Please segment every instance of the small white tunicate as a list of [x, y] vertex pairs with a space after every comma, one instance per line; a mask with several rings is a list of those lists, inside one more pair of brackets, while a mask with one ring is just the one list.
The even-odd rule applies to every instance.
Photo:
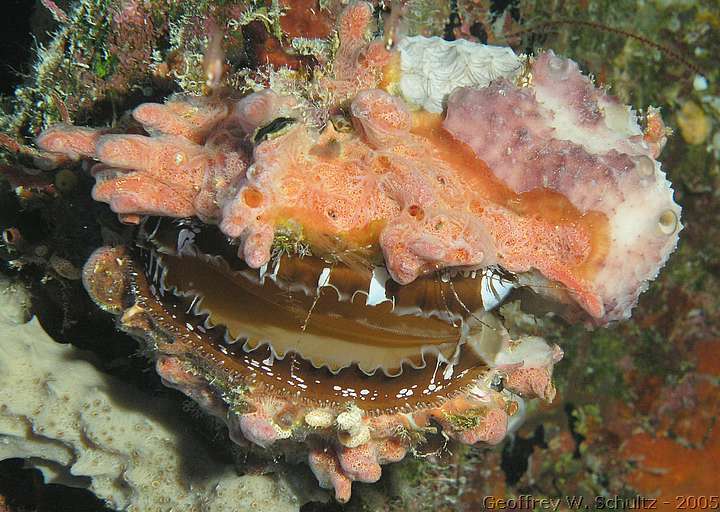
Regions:
[[662, 233], [666, 235], [671, 235], [676, 231], [678, 224], [678, 218], [676, 213], [672, 210], [666, 210], [661, 214], [659, 218], [658, 225]]
[[636, 163], [636, 167], [641, 176], [648, 177], [654, 175], [655, 171], [655, 165], [652, 159], [646, 156], [642, 156], [637, 159]]
[[560, 78], [566, 74], [569, 68], [570, 61], [559, 57], [554, 56], [549, 59], [548, 65], [549, 69]]
[[696, 75], [693, 82], [693, 86], [696, 91], [703, 91], [707, 89], [708, 88], [708, 84], [707, 80], [704, 76], [697, 74], [699, 75]]

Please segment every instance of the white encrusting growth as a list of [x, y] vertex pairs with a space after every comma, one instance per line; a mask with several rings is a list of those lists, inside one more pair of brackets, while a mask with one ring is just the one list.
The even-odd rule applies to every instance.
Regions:
[[335, 415], [331, 409], [312, 409], [304, 416], [305, 423], [309, 426], [315, 428], [327, 428], [333, 425], [335, 419]]
[[339, 414], [335, 420], [338, 430], [346, 435], [339, 437], [340, 442], [345, 446], [349, 448], [355, 448], [365, 443], [370, 440], [370, 430], [364, 419], [364, 414], [356, 405], [352, 404], [347, 410]]
[[484, 311], [490, 311], [500, 305], [514, 287], [512, 282], [504, 278], [499, 274], [491, 269], [484, 269], [481, 284], [481, 294]]
[[26, 322], [30, 317], [29, 309], [31, 300], [30, 295], [26, 288], [19, 282], [15, 282], [9, 279], [4, 276], [0, 275], [0, 325], [6, 324], [11, 325], [18, 325]]
[[401, 56], [401, 72], [400, 89], [405, 100], [430, 112], [439, 113], [443, 111], [444, 101], [449, 94], [457, 88], [465, 86], [484, 87], [494, 80], [500, 77], [512, 79], [518, 75], [522, 67], [522, 62], [511, 48], [486, 45], [465, 40], [446, 41], [441, 38], [415, 36], [403, 38], [398, 45]]
[[492, 363], [494, 367], [503, 368], [520, 365], [525, 368], [537, 368], [550, 367], [562, 357], [562, 352], [557, 345], [551, 346], [542, 338], [534, 336], [527, 336], [511, 342], [504, 346], [502, 350], [498, 353]]
[[373, 306], [389, 301], [394, 303], [394, 299], [387, 298], [386, 288], [386, 284], [391, 278], [385, 266], [376, 266], [373, 270], [366, 301], [366, 305]]

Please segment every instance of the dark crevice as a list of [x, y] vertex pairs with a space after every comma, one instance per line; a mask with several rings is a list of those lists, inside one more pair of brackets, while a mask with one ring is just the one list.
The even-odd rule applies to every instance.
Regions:
[[24, 467], [24, 461], [19, 459], [9, 459], [0, 462], [0, 496], [5, 496], [8, 505], [14, 510], [31, 510], [35, 512], [111, 512], [107, 507], [88, 490], [63, 486], [55, 484], [45, 484], [41, 471]]
[[300, 512], [342, 512], [344, 507], [336, 502], [332, 501], [327, 503], [311, 502], [304, 505], [300, 508]]
[[462, 22], [458, 10], [457, 0], [452, 0], [450, 3], [450, 16], [448, 22], [445, 27], [444, 30], [443, 38], [448, 41], [452, 41], [456, 39], [455, 34], [455, 29], [461, 26]]
[[526, 438], [517, 435], [504, 444], [502, 454], [501, 467], [506, 476], [506, 480], [509, 485], [515, 485], [527, 471], [530, 456], [533, 452], [536, 445], [546, 449], [547, 445], [544, 439], [544, 429], [543, 425], [538, 425], [534, 431], [532, 437]]
[[493, 21], [507, 10], [510, 15], [514, 20], [519, 21], [520, 19], [520, 11], [519, 6], [520, 2], [517, 0], [491, 0], [490, 5], [490, 11], [493, 17]]
[[575, 442], [576, 447], [573, 456], [576, 458], [580, 458], [579, 448], [585, 440], [585, 436], [584, 436], [578, 432], [577, 427], [579, 420], [576, 415], [572, 414], [575, 410], [574, 404], [570, 403], [566, 403], [564, 406], [564, 410], [567, 416], [569, 428]]
[[486, 44], [488, 40], [488, 36], [486, 31], [482, 23], [477, 22], [470, 26], [470, 34], [477, 38], [480, 43]]
[[30, 0], [3, 0], [3, 14], [0, 18], [0, 65], [0, 94], [7, 95], [12, 95], [15, 87], [23, 81], [23, 75], [29, 71], [29, 64], [33, 42], [31, 31], [30, 20], [34, 10], [35, 1]]

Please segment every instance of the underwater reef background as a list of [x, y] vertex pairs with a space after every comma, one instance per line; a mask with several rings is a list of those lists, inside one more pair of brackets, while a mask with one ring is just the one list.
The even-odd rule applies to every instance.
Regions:
[[[550, 318], [523, 327], [563, 346], [566, 356], [555, 368], [558, 396], [551, 405], [534, 403], [523, 426], [497, 448], [457, 447], [442, 464], [414, 458], [387, 467], [379, 486], [359, 484], [346, 510], [484, 510], [497, 498], [582, 496], [590, 504], [598, 497], [659, 497], [658, 509], [675, 510], [678, 496], [710, 496], [718, 493], [716, 462], [720, 456], [720, 170], [720, 6], [712, 0], [451, 1], [407, 0], [405, 18], [408, 34], [435, 35], [510, 46], [518, 53], [549, 49], [572, 59], [624, 102], [642, 110], [655, 105], [672, 132], [661, 158], [684, 214], [678, 250], [641, 299], [631, 320], [591, 331]], [[299, 0], [236, 1], [232, 0], [30, 0], [8, 2], [25, 13], [14, 19], [2, 42], [2, 95], [0, 102], [0, 176], [0, 272], [24, 283], [32, 293], [32, 311], [53, 339], [96, 353], [100, 369], [147, 393], [175, 401], [184, 424], [200, 440], [219, 453], [230, 441], [178, 393], [164, 387], [131, 338], [117, 331], [110, 316], [99, 314], [81, 286], [79, 270], [92, 251], [108, 239], [126, 240], [130, 235], [107, 206], [90, 200], [91, 177], [77, 169], [61, 169], [29, 175], [16, 170], [34, 157], [32, 140], [46, 127], [59, 121], [91, 126], [111, 123], [142, 102], [159, 101], [175, 91], [202, 93], [205, 81], [202, 60], [207, 43], [203, 20], [211, 17], [226, 28], [227, 81], [241, 88], [247, 78], [243, 70], [266, 63], [296, 67], [313, 58], [313, 40], [329, 35], [333, 26], [327, 14], [343, 2]], [[0, 510], [104, 510], [102, 503], [86, 491], [45, 484], [37, 471], [22, 469], [22, 460], [0, 462]], [[250, 474], [266, 471], [268, 463], [250, 452], [241, 468]], [[309, 502], [301, 510], [339, 511], [338, 504]]]

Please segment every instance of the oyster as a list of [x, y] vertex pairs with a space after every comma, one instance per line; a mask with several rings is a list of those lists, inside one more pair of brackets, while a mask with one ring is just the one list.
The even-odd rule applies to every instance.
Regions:
[[143, 340], [155, 355], [157, 370], [167, 385], [178, 388], [228, 424], [233, 439], [266, 447], [306, 446], [311, 467], [323, 487], [333, 488], [338, 501], [348, 501], [352, 481], [376, 482], [382, 465], [402, 459], [407, 451], [430, 452], [447, 441], [498, 443], [521, 413], [523, 398], [553, 399], [552, 370], [563, 351], [536, 337], [511, 338], [494, 309], [509, 295], [527, 296], [571, 320], [599, 324], [624, 318], [677, 244], [681, 214], [656, 157], [664, 140], [642, 132], [633, 111], [594, 87], [573, 62], [548, 52], [524, 61], [508, 49], [416, 37], [403, 39], [394, 50], [367, 36], [373, 13], [368, 3], [354, 3], [341, 16], [338, 27], [340, 45], [330, 66], [317, 70], [308, 88], [303, 75], [276, 75], [273, 86], [242, 97], [229, 90], [203, 98], [175, 96], [163, 104], [142, 104], [132, 112], [144, 135], [57, 125], [37, 139], [42, 150], [94, 161], [94, 199], [108, 203], [126, 222], [139, 224], [134, 247], [101, 247], [87, 262], [83, 275], [86, 288], [101, 307], [117, 316], [119, 327]]

